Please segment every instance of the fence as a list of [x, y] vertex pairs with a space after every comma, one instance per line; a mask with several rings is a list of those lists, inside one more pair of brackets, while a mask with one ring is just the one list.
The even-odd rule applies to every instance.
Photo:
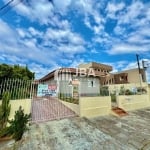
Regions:
[[109, 96], [109, 89], [106, 87], [102, 87], [101, 89], [99, 82], [99, 80], [98, 79], [94, 79], [87, 78], [83, 79], [79, 79], [81, 80], [77, 83], [79, 84], [72, 84], [68, 81], [59, 81], [58, 93], [58, 97], [62, 100], [64, 101], [73, 103], [78, 104], [79, 102], [79, 98], [82, 97], [92, 97], [105, 96]]
[[110, 94], [123, 95], [138, 95], [147, 94], [148, 92], [148, 84], [146, 83], [138, 84], [140, 83], [133, 83], [131, 84], [123, 84], [109, 85], [109, 90]]
[[147, 83], [142, 82], [144, 83], [140, 84], [141, 83], [124, 84], [119, 84], [109, 85], [101, 87], [103, 89], [102, 92], [105, 96], [106, 94], [107, 96], [108, 92], [111, 97], [111, 101], [113, 102], [116, 102], [117, 98], [117, 96], [122, 96], [137, 95], [148, 95], [149, 93], [149, 91]]
[[1, 81], [0, 86], [0, 99], [2, 99], [2, 96], [4, 92], [8, 91], [10, 94], [12, 100], [21, 99], [26, 99], [31, 98], [36, 94], [37, 86], [33, 81], [34, 80], [29, 80], [13, 79], [3, 79], [5, 80]]

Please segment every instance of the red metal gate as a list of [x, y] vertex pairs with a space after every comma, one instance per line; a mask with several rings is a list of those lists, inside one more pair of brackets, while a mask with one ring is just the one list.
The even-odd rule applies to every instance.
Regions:
[[72, 117], [76, 116], [75, 112], [74, 112], [63, 104], [56, 98], [52, 97], [48, 97], [44, 98], [42, 97], [40, 98], [34, 98], [32, 101], [32, 122], [41, 122], [51, 120], [60, 119], [65, 118]]

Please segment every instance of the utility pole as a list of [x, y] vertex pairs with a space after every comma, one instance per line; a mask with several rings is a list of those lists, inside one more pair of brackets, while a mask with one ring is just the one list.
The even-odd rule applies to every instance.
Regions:
[[136, 54], [137, 61], [139, 73], [140, 75], [141, 73], [139, 61], [139, 56], [140, 55]]
[[139, 74], [140, 86], [142, 86], [142, 83], [141, 72], [139, 60], [139, 56], [140, 55], [136, 54], [137, 61]]

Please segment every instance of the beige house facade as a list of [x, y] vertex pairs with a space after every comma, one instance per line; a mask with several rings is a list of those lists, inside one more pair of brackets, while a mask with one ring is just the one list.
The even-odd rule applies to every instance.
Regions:
[[104, 77], [102, 77], [100, 82], [101, 82], [102, 85], [115, 84], [122, 84], [135, 83], [139, 83], [146, 82], [146, 76], [145, 71], [144, 69], [140, 69], [140, 75], [139, 73], [139, 69], [137, 68], [134, 69], [126, 70], [119, 72], [114, 73], [110, 73], [108, 76]]
[[127, 70], [115, 73], [110, 73], [113, 71], [113, 67], [109, 65], [93, 62], [89, 62], [91, 63], [81, 64], [77, 67], [79, 68], [61, 68], [57, 70], [55, 70], [49, 73], [39, 80], [40, 83], [44, 83], [50, 85], [57, 85], [57, 92], [56, 90], [57, 95], [60, 93], [67, 96], [71, 96], [73, 92], [73, 86], [70, 86], [70, 82], [72, 85], [72, 81], [77, 80], [80, 82], [79, 89], [80, 93], [79, 94], [83, 96], [86, 95], [92, 95], [90, 96], [98, 95], [100, 91], [100, 87], [104, 85], [105, 85], [124, 84], [139, 83], [146, 82], [146, 77], [144, 69], [141, 69], [140, 72], [141, 73], [139, 76], [139, 71], [140, 70], [136, 69]]
[[[140, 73], [139, 75], [139, 70], [138, 68], [127, 70], [122, 71], [114, 73], [112, 73], [110, 72], [114, 70], [113, 69], [112, 66], [99, 63], [93, 62], [89, 62], [91, 63], [81, 64], [77, 67], [82, 68], [87, 68], [85, 69], [93, 68], [93, 69], [97, 75], [97, 73], [99, 73], [100, 83], [102, 85], [120, 84], [135, 83], [147, 82], [146, 81], [146, 76], [145, 71], [144, 69], [140, 69]], [[104, 75], [101, 74], [104, 73]]]

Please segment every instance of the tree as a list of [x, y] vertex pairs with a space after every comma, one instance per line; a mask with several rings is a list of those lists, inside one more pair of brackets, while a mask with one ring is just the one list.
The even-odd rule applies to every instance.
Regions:
[[6, 137], [8, 136], [12, 136], [15, 140], [16, 141], [20, 140], [22, 137], [23, 133], [27, 130], [28, 130], [28, 126], [31, 116], [31, 114], [24, 114], [24, 111], [21, 106], [20, 106], [18, 110], [14, 112], [16, 113], [15, 114], [14, 119], [13, 119], [10, 121], [8, 121], [10, 125], [11, 126], [5, 127], [4, 128], [0, 130], [0, 138]]
[[[11, 94], [11, 98], [13, 98], [16, 96], [14, 95], [19, 95], [19, 93], [26, 93], [27, 96], [30, 92], [29, 90], [27, 93], [26, 88], [29, 87], [28, 90], [31, 86], [31, 85], [27, 83], [31, 83], [34, 78], [34, 73], [29, 70], [27, 65], [24, 67], [17, 65], [13, 65], [15, 66], [4, 64], [0, 64], [0, 100], [1, 100], [3, 92], [5, 91], [9, 91]], [[21, 94], [24, 95], [25, 95], [25, 94]]]
[[5, 79], [11, 78], [27, 80], [31, 80], [34, 79], [34, 73], [29, 70], [27, 64], [26, 67], [24, 67], [17, 65], [13, 65], [15, 66], [5, 64], [1, 64], [0, 67], [0, 83]]
[[6, 78], [11, 78], [13, 73], [13, 68], [10, 66], [6, 64], [1, 64], [0, 67], [0, 84], [2, 81], [3, 80]]
[[2, 129], [6, 127], [8, 119], [10, 113], [11, 105], [9, 104], [10, 100], [10, 96], [9, 92], [5, 92], [2, 97], [2, 104], [0, 106], [0, 129]]

